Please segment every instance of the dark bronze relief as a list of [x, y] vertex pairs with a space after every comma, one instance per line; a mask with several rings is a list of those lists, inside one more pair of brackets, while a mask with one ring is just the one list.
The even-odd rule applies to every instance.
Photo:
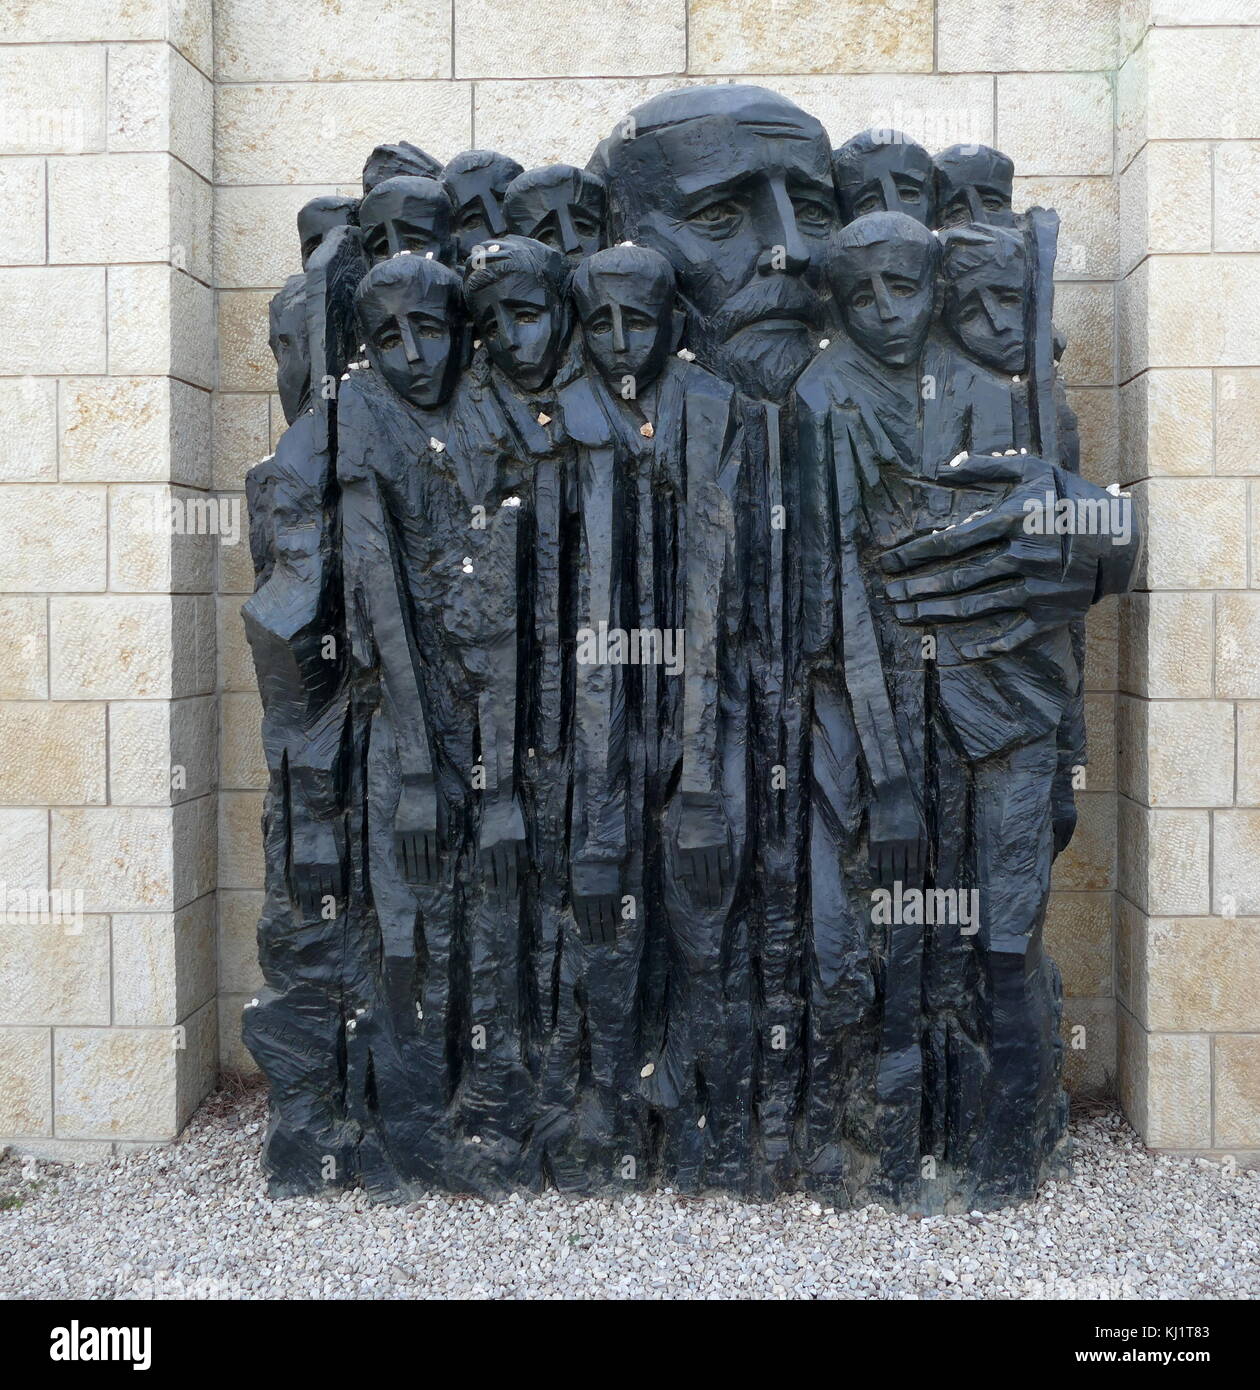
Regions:
[[812, 1192], [832, 1202], [950, 1211], [1026, 1198], [1066, 1163], [1059, 973], [1041, 947], [1051, 862], [1071, 837], [1084, 765], [1083, 618], [1093, 601], [1128, 587], [1139, 547], [1125, 498], [1083, 481], [1052, 320], [1057, 216], [1011, 211], [1012, 162], [978, 146], [932, 155], [895, 132], [864, 132], [834, 151], [820, 123], [773, 91], [729, 84], [664, 93], [634, 110], [587, 164], [527, 170], [497, 151], [467, 151], [442, 168], [414, 145], [379, 146], [366, 163], [363, 200], [316, 198], [298, 216], [302, 265], [271, 305], [271, 341], [289, 430], [247, 482], [257, 586], [244, 611], [264, 705], [266, 903], [258, 937], [267, 986], [245, 1011], [245, 1037], [273, 1089], [266, 1167], [277, 1195], [359, 1184], [383, 1198], [439, 1187], [494, 1196], [516, 1190]]

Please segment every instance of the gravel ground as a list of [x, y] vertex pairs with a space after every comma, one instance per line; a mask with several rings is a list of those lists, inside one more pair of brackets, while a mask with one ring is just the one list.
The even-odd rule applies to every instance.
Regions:
[[0, 1298], [744, 1298], [1254, 1298], [1260, 1295], [1260, 1171], [1227, 1175], [1214, 1163], [1150, 1155], [1118, 1114], [1102, 1112], [1075, 1120], [1076, 1176], [1049, 1186], [1036, 1204], [985, 1215], [916, 1219], [873, 1208], [837, 1213], [803, 1197], [756, 1205], [729, 1199], [689, 1200], [668, 1192], [610, 1200], [514, 1199], [498, 1205], [440, 1195], [402, 1207], [373, 1206], [358, 1192], [331, 1201], [266, 1199], [257, 1164], [265, 1111], [261, 1089], [213, 1095], [178, 1143], [95, 1164], [65, 1165], [8, 1157], [0, 1161]]

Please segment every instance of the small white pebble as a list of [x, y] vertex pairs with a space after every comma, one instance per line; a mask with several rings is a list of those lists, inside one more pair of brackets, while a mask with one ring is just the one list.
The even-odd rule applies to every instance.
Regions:
[[687, 362], [691, 362], [695, 360], [695, 354], [687, 348], [679, 349], [676, 355], [682, 360]]
[[441, 453], [445, 447], [444, 442], [437, 439], [431, 436], [429, 440], [429, 447], [435, 452]]
[[544, 412], [540, 411], [537, 417], [537, 423], [541, 426], [545, 426], [550, 423], [552, 418]]
[[650, 1076], [654, 1073], [655, 1069], [654, 1063], [648, 1062], [641, 1070], [640, 1074], [641, 1078], [646, 1078]]
[[826, 350], [830, 345], [831, 340], [827, 338], [822, 338], [818, 345], [820, 350]]
[[519, 496], [510, 496], [504, 500], [503, 506], [511, 508], [519, 508], [521, 505], [521, 500]]

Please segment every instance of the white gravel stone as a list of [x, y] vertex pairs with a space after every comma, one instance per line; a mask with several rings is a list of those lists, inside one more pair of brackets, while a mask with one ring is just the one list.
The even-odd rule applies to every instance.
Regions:
[[374, 1205], [359, 1191], [328, 1199], [268, 1200], [258, 1166], [266, 1103], [259, 1086], [211, 1096], [177, 1144], [121, 1154], [102, 1164], [65, 1165], [0, 1152], [0, 1298], [178, 1299], [624, 1298], [1239, 1299], [1260, 1297], [1260, 1171], [1224, 1172], [1218, 1163], [1149, 1154], [1117, 1113], [1076, 1119], [1077, 1168], [1073, 1180], [1050, 1184], [1036, 1203], [992, 1213], [918, 1219], [874, 1208], [840, 1212], [806, 1196], [752, 1204], [725, 1197], [697, 1200], [668, 1191], [594, 1201], [548, 1195], [492, 1203], [437, 1194], [400, 1206]]

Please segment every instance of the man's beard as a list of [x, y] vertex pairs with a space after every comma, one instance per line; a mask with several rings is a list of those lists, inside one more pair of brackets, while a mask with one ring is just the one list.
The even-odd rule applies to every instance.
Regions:
[[825, 311], [821, 299], [806, 283], [794, 277], [778, 274], [758, 277], [732, 296], [714, 315], [706, 318], [690, 303], [687, 307], [693, 345], [700, 360], [752, 398], [781, 401], [817, 350], [817, 333]]

